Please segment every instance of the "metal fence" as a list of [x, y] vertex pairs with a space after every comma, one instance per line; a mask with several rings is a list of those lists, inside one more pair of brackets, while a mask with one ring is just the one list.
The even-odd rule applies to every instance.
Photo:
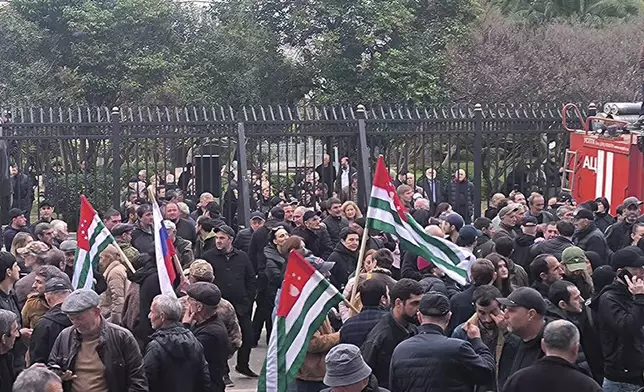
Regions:
[[[279, 194], [314, 203], [321, 180], [314, 173], [326, 153], [336, 169], [341, 157], [347, 156], [358, 174], [359, 202], [364, 206], [376, 159], [382, 153], [394, 177], [401, 172], [410, 172], [419, 181], [428, 168], [435, 168], [439, 179], [450, 182], [456, 169], [464, 169], [475, 186], [477, 200], [485, 200], [495, 191], [508, 192], [515, 188], [524, 192], [539, 190], [553, 196], [560, 185], [560, 170], [569, 138], [561, 126], [560, 105], [492, 105], [460, 106], [436, 109], [409, 107], [293, 107], [277, 106], [232, 108], [219, 106], [180, 108], [158, 107], [86, 108], [12, 108], [2, 127], [1, 141], [6, 142], [8, 161], [21, 171], [14, 178], [14, 199], [28, 206], [46, 197], [67, 220], [73, 222], [78, 214], [78, 194], [85, 193], [98, 210], [122, 206], [126, 197], [142, 183], [155, 184], [159, 194], [178, 186], [193, 197], [206, 190], [228, 205], [228, 215], [238, 214], [243, 223], [263, 188], [273, 196]], [[20, 187], [20, 183], [35, 183], [33, 195]]]

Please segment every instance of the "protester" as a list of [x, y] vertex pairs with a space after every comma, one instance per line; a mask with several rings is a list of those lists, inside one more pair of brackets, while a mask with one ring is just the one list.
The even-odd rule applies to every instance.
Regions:
[[404, 391], [467, 390], [472, 391], [475, 385], [492, 383], [494, 379], [495, 361], [487, 346], [482, 342], [480, 330], [476, 323], [468, 322], [462, 327], [467, 335], [467, 341], [446, 337], [445, 332], [451, 315], [449, 299], [443, 293], [430, 292], [423, 295], [419, 305], [419, 334], [400, 343], [395, 349], [391, 359], [390, 386], [391, 391]]
[[518, 235], [515, 229], [517, 222], [520, 222], [517, 217], [517, 212], [521, 210], [521, 206], [513, 203], [508, 205], [500, 210], [498, 214], [498, 217], [500, 221], [494, 237], [492, 237], [493, 241], [497, 236], [505, 235], [513, 239]]
[[45, 265], [36, 273], [34, 282], [32, 286], [32, 291], [28, 296], [25, 304], [21, 311], [22, 321], [22, 325], [27, 328], [33, 328], [47, 311], [49, 306], [44, 295], [47, 282], [54, 278], [65, 278], [67, 277], [59, 268], [52, 265]]
[[358, 230], [352, 227], [346, 227], [341, 230], [339, 235], [340, 239], [334, 250], [326, 260], [335, 263], [334, 267], [331, 272], [331, 282], [338, 290], [342, 290], [347, 283], [349, 276], [356, 272], [358, 252], [362, 230]]
[[180, 217], [180, 212], [177, 203], [171, 202], [165, 205], [165, 213], [164, 215], [165, 219], [173, 223], [175, 227], [175, 235], [182, 239], [190, 242], [190, 248], [195, 245], [197, 240], [195, 226], [191, 224], [188, 220]]
[[632, 240], [630, 235], [632, 231], [632, 226], [636, 223], [641, 212], [641, 207], [643, 203], [635, 197], [628, 197], [622, 202], [623, 210], [623, 220], [612, 225], [606, 229], [605, 236], [608, 247], [614, 252], [629, 245]]
[[331, 349], [325, 358], [325, 362], [326, 372], [324, 378], [324, 384], [330, 387], [322, 390], [321, 392], [338, 392], [342, 391], [371, 392], [390, 392], [385, 388], [379, 387], [377, 379], [372, 373], [372, 369], [366, 364], [361, 355], [359, 348], [351, 344], [339, 344]]
[[623, 391], [634, 391], [644, 385], [642, 378], [644, 370], [644, 332], [641, 327], [644, 323], [644, 279], [644, 254], [638, 247], [628, 246], [617, 250], [613, 255], [612, 260], [613, 269], [618, 273], [616, 279], [602, 290], [590, 305], [596, 314], [595, 319], [604, 356], [604, 374], [603, 389], [608, 392]]
[[14, 365], [14, 361], [13, 350], [15, 341], [20, 337], [19, 326], [16, 314], [6, 309], [0, 309], [0, 392], [11, 392], [13, 383], [16, 378], [17, 370]]
[[[30, 338], [32, 331], [31, 329], [22, 327], [21, 308], [19, 305], [17, 297], [13, 289], [14, 284], [19, 280], [19, 269], [15, 258], [9, 252], [0, 252], [0, 309], [6, 310], [13, 313], [19, 329], [19, 336], [16, 342], [11, 342], [11, 360], [13, 360], [13, 367], [14, 371], [19, 372], [25, 368], [25, 362], [24, 355], [27, 351], [26, 340]], [[1, 331], [5, 335], [9, 334], [5, 331]]]
[[188, 240], [178, 235], [176, 225], [172, 222], [164, 219], [163, 223], [167, 231], [169, 240], [172, 241], [173, 245], [175, 249], [176, 255], [182, 268], [188, 267], [194, 260], [194, 254], [192, 248], [192, 243]]
[[10, 220], [8, 225], [5, 227], [3, 237], [3, 242], [7, 251], [14, 252], [13, 243], [14, 237], [19, 233], [23, 232], [25, 233], [29, 233], [27, 226], [27, 220], [22, 210], [16, 208], [9, 210], [9, 216]]
[[455, 212], [456, 212], [462, 216], [466, 224], [471, 223], [474, 210], [474, 184], [467, 179], [465, 171], [466, 170], [460, 169], [456, 171], [453, 181], [450, 184], [448, 192], [448, 201], [452, 206]]
[[100, 295], [101, 299], [100, 306], [102, 315], [107, 321], [121, 326], [121, 318], [126, 294], [129, 288], [130, 282], [127, 277], [127, 268], [115, 244], [110, 244], [99, 254], [99, 263], [98, 267], [99, 273], [103, 274], [107, 284], [107, 290]]
[[346, 218], [342, 216], [342, 202], [336, 198], [329, 198], [326, 202], [328, 216], [321, 222], [325, 225], [331, 241], [332, 246], [335, 247], [340, 241], [340, 234], [341, 230], [348, 227], [349, 222]]
[[602, 260], [607, 260], [611, 253], [603, 233], [596, 226], [594, 222], [595, 218], [593, 213], [586, 209], [580, 208], [574, 213], [575, 225], [577, 229], [573, 237], [573, 241], [577, 246], [585, 251], [593, 251], [597, 253]]
[[[59, 376], [47, 368], [38, 366], [32, 366], [18, 375], [13, 385], [13, 392], [62, 392], [63, 390], [62, 382]], [[0, 384], [0, 391], [4, 391], [4, 390]]]
[[581, 371], [574, 365], [576, 360], [580, 344], [580, 336], [577, 327], [569, 321], [563, 320], [550, 322], [544, 329], [541, 345], [545, 355], [533, 365], [519, 371], [509, 378], [502, 391], [507, 392], [540, 392], [544, 391], [559, 392], [577, 391], [582, 392], [599, 392], [603, 390], [600, 385]]
[[358, 291], [362, 305], [360, 313], [346, 320], [340, 330], [340, 343], [352, 344], [359, 347], [364, 343], [367, 336], [379, 321], [387, 314], [390, 303], [388, 286], [382, 280], [374, 279], [368, 279], [359, 284]]
[[303, 239], [307, 249], [309, 249], [313, 254], [326, 260], [330, 256], [333, 251], [333, 246], [329, 235], [325, 227], [320, 225], [320, 217], [314, 212], [309, 210], [304, 213], [303, 218], [303, 226], [295, 228], [291, 234], [297, 235]]
[[455, 327], [469, 319], [475, 312], [475, 308], [473, 302], [473, 293], [476, 288], [480, 286], [493, 284], [497, 278], [496, 270], [492, 262], [486, 259], [478, 259], [472, 266], [470, 271], [471, 285], [462, 292], [455, 295], [450, 299], [450, 305], [451, 315], [446, 333], [451, 334]]
[[573, 246], [565, 249], [562, 255], [562, 263], [561, 263], [564, 273], [563, 279], [565, 279], [576, 285], [584, 298], [591, 298], [594, 291], [593, 283], [591, 278], [592, 270], [592, 266], [585, 253], [582, 249], [576, 246]]
[[72, 325], [70, 319], [61, 311], [61, 305], [73, 290], [70, 280], [66, 276], [62, 277], [55, 276], [48, 280], [44, 286], [44, 297], [49, 308], [36, 324], [33, 330], [30, 342], [29, 355], [31, 363], [41, 363], [46, 364], [56, 339], [62, 330]]
[[28, 244], [34, 241], [33, 238], [29, 232], [20, 232], [16, 234], [10, 247], [11, 249], [10, 253], [15, 257], [20, 268], [20, 273], [21, 277], [26, 276], [32, 270], [30, 268], [26, 267], [24, 257], [16, 251], [17, 249], [26, 248], [27, 244]]
[[[257, 305], [252, 323], [253, 323], [254, 345], [255, 347], [259, 340], [263, 326], [266, 324], [266, 332], [269, 337], [272, 330], [272, 315], [277, 293], [281, 286], [284, 276], [286, 262], [288, 257], [288, 253], [282, 252], [282, 248], [289, 239], [289, 233], [283, 226], [279, 226], [272, 229], [269, 234], [269, 243], [264, 249], [264, 258], [266, 261], [265, 271], [266, 275], [266, 291], [261, 299], [257, 296]], [[299, 248], [302, 242], [298, 236], [295, 240]]]
[[263, 226], [266, 220], [264, 215], [260, 212], [252, 212], [250, 216], [250, 223], [249, 227], [243, 229], [238, 232], [233, 243], [234, 247], [246, 253], [250, 256], [249, 249], [253, 233], [261, 227]]
[[525, 287], [515, 289], [507, 298], [498, 298], [497, 301], [502, 305], [506, 307], [505, 314], [508, 331], [518, 336], [521, 340], [509, 370], [499, 371], [499, 376], [498, 385], [504, 385], [507, 377], [526, 367], [530, 366], [544, 356], [541, 346], [541, 341], [546, 323], [545, 317], [546, 305], [545, 301], [537, 291], [531, 288]]
[[553, 216], [547, 211], [545, 211], [545, 199], [540, 193], [534, 193], [529, 196], [527, 200], [527, 204], [529, 208], [529, 215], [535, 218], [538, 224], [542, 224], [550, 222], [555, 220]]
[[440, 221], [440, 227], [449, 241], [456, 243], [458, 237], [458, 233], [464, 225], [464, 220], [462, 216], [454, 212], [443, 214], [439, 217]]
[[154, 250], [153, 215], [151, 204], [142, 204], [136, 210], [136, 214], [138, 219], [135, 227], [131, 235], [131, 245], [141, 253], [148, 253]]
[[497, 253], [492, 253], [487, 256], [487, 260], [491, 261], [495, 267], [496, 275], [496, 279], [493, 284], [497, 288], [499, 289], [503, 297], [507, 297], [514, 289], [510, 278], [510, 274], [507, 265], [507, 261], [504, 257]]
[[418, 307], [424, 290], [421, 284], [411, 279], [401, 279], [394, 286], [390, 292], [390, 301], [392, 308], [370, 331], [361, 347], [361, 352], [365, 361], [369, 365], [377, 379], [380, 386], [385, 387], [389, 386], [389, 371], [392, 355], [396, 346], [401, 342], [417, 333], [416, 327], [413, 323], [417, 320]]
[[[532, 251], [533, 256], [536, 256], [544, 254], [550, 254], [554, 256], [559, 260], [561, 260], [563, 250], [570, 246], [574, 246], [573, 239], [575, 228], [572, 223], [565, 221], [558, 221], [556, 227], [557, 231], [557, 235], [549, 239], [534, 244]], [[531, 279], [535, 279], [532, 275]]]
[[494, 242], [490, 239], [495, 235], [495, 230], [491, 220], [486, 217], [479, 217], [474, 220], [473, 226], [482, 233], [478, 236], [476, 245], [474, 249], [474, 255], [478, 258], [484, 258], [490, 253], [494, 252]]
[[[64, 373], [61, 378], [65, 381], [65, 387], [74, 392], [97, 390], [112, 392], [122, 391], [139, 392], [149, 391], [144, 369], [143, 360], [136, 341], [129, 331], [106, 321], [101, 317], [98, 294], [89, 289], [80, 289], [71, 293], [62, 304], [61, 309], [70, 319], [72, 326], [64, 329], [57, 338], [49, 357], [48, 365], [58, 365]], [[100, 342], [100, 356], [97, 350]]]
[[52, 245], [57, 248], [59, 248], [62, 242], [68, 239], [69, 235], [67, 224], [61, 220], [53, 220], [50, 224], [53, 232], [52, 235]]
[[531, 287], [541, 294], [543, 298], [547, 298], [549, 287], [552, 283], [563, 278], [564, 272], [560, 262], [555, 256], [548, 254], [541, 254], [534, 259], [530, 265], [530, 274], [533, 280]]
[[216, 248], [216, 234], [214, 230], [216, 227], [214, 220], [207, 216], [202, 215], [197, 220], [197, 224], [196, 228], [197, 232], [197, 242], [194, 249], [194, 258], [202, 258], [205, 253]]
[[141, 267], [137, 265], [137, 260], [140, 254], [138, 250], [132, 246], [132, 233], [134, 229], [133, 225], [125, 223], [118, 223], [113, 227], [111, 232], [116, 241], [116, 245], [120, 247], [122, 252], [128, 259], [132, 265], [136, 268]]
[[46, 253], [49, 251], [49, 247], [44, 243], [40, 241], [35, 241], [30, 243], [24, 248], [20, 248], [18, 252], [24, 259], [26, 268], [29, 268], [31, 272], [17, 282], [14, 288], [17, 296], [20, 308], [24, 307], [27, 297], [32, 290], [32, 288], [37, 272], [46, 264], [45, 257]]
[[204, 348], [191, 332], [181, 325], [182, 307], [177, 298], [169, 295], [158, 295], [152, 302], [149, 316], [152, 326], [155, 330], [147, 347], [144, 359], [145, 373], [149, 386], [149, 392], [158, 392], [187, 391], [204, 392], [212, 390], [210, 377], [207, 363], [204, 357]]
[[529, 286], [529, 276], [525, 269], [520, 265], [512, 260], [515, 255], [515, 247], [518, 237], [513, 241], [512, 239], [506, 236], [500, 236], [494, 240], [494, 249], [496, 253], [505, 258], [506, 266], [508, 269], [511, 283], [517, 287]]
[[595, 200], [599, 209], [594, 213], [595, 217], [594, 221], [597, 228], [603, 233], [605, 233], [607, 228], [615, 223], [616, 221], [614, 217], [610, 215], [610, 204], [607, 198], [604, 197], [600, 197]]

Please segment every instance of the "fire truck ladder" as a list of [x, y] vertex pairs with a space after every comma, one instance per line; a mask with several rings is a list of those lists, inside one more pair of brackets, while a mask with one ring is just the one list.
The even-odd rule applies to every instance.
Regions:
[[564, 170], [562, 176], [562, 183], [561, 190], [565, 192], [571, 193], [574, 185], [574, 174], [576, 170], [577, 164], [577, 151], [573, 151], [569, 149], [566, 149], [564, 163]]

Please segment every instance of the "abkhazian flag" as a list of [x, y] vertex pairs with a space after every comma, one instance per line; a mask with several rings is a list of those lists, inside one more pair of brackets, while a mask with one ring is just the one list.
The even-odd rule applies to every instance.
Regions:
[[74, 272], [72, 280], [72, 284], [74, 288], [87, 288], [91, 289], [93, 285], [93, 271], [98, 265], [100, 253], [110, 244], [116, 242], [85, 196], [81, 194], [81, 203], [79, 224], [77, 234], [77, 249], [75, 254], [74, 267]]
[[400, 240], [400, 246], [411, 252], [432, 262], [450, 277], [460, 284], [466, 284], [468, 275], [468, 254], [451, 242], [444, 239], [428, 235], [422, 226], [416, 222], [400, 200], [386, 167], [382, 155], [378, 160], [367, 213], [367, 227], [394, 235]]
[[330, 309], [335, 306], [344, 299], [341, 293], [310, 264], [298, 253], [291, 251], [284, 277], [280, 299], [270, 338], [265, 361], [263, 366], [258, 385], [258, 392], [285, 392], [289, 384], [293, 382], [304, 360], [312, 336], [324, 321]]
[[176, 278], [176, 274], [173, 263], [172, 258], [176, 253], [175, 249], [172, 242], [169, 238], [167, 231], [163, 222], [163, 218], [159, 207], [155, 199], [152, 204], [154, 223], [154, 240], [156, 263], [160, 285], [161, 293], [176, 297], [172, 284]]

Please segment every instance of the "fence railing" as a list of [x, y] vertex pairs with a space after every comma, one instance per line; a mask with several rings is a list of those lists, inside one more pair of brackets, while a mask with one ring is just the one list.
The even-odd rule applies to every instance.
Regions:
[[[475, 186], [475, 200], [486, 199], [495, 192], [539, 190], [553, 196], [560, 186], [560, 172], [569, 135], [561, 128], [561, 104], [531, 104], [526, 105], [462, 105], [445, 108], [425, 108], [400, 106], [356, 107], [311, 107], [265, 106], [235, 108], [227, 107], [131, 107], [113, 108], [11, 108], [3, 126], [0, 141], [5, 142], [8, 161], [20, 171], [13, 179], [13, 205], [31, 206], [34, 200], [49, 199], [69, 222], [74, 222], [78, 212], [78, 193], [85, 193], [100, 211], [112, 207], [123, 207], [125, 201], [143, 182], [155, 184], [161, 194], [178, 186], [192, 198], [207, 190], [220, 199], [224, 214], [245, 223], [251, 208], [265, 208], [262, 191], [271, 196], [293, 197], [310, 204], [342, 189], [328, 179], [320, 178], [315, 171], [327, 153], [336, 172], [341, 158], [346, 156], [358, 175], [358, 204], [365, 206], [377, 155], [383, 154], [394, 177], [406, 171], [418, 182], [429, 168], [435, 169], [440, 180], [449, 183], [457, 169], [464, 169]], [[33, 192], [29, 191], [27, 184], [34, 184]]]

